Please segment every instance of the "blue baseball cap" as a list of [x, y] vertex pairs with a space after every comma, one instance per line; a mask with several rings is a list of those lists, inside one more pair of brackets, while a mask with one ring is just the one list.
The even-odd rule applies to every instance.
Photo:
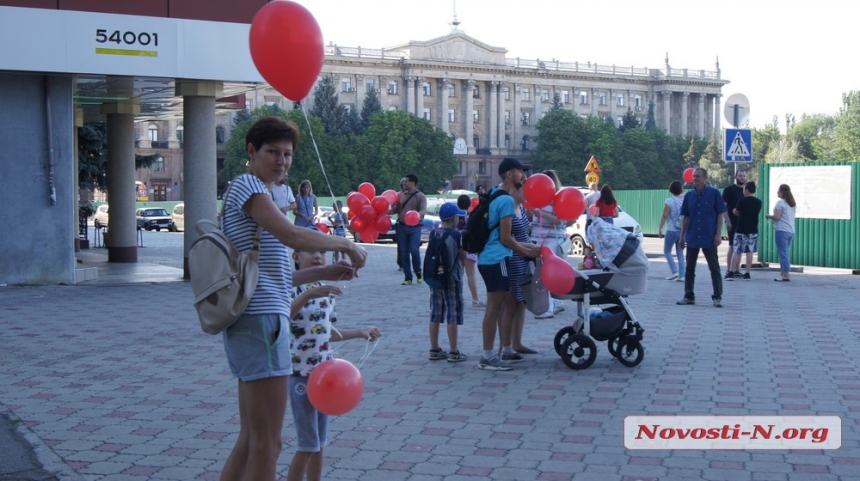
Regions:
[[441, 220], [448, 220], [452, 218], [457, 215], [464, 216], [468, 213], [467, 212], [458, 208], [456, 204], [451, 202], [445, 202], [441, 207], [439, 211], [439, 215]]

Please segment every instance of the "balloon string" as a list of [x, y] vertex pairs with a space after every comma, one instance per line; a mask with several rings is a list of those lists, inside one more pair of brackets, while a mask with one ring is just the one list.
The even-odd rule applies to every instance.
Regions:
[[326, 173], [323, 164], [319, 150], [313, 134], [312, 128], [304, 105], [302, 102], [298, 102], [307, 124], [313, 147], [317, 156], [320, 167], [329, 192], [332, 200], [332, 204], [334, 204], [335, 198], [333, 191]]

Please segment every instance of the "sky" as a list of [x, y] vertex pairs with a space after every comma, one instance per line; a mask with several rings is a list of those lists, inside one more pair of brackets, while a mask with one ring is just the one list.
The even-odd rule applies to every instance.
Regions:
[[843, 0], [724, 0], [716, 2], [701, 0], [601, 0], [594, 2], [563, 0], [293, 0], [309, 9], [320, 25], [325, 43], [349, 47], [383, 48], [416, 40], [427, 40], [449, 34], [455, 8], [462, 32], [486, 44], [507, 49], [509, 58], [589, 62], [663, 69], [667, 52], [671, 68], [713, 71], [718, 57], [723, 79], [732, 81], [723, 88], [722, 108], [731, 94], [742, 93], [750, 103], [750, 126], [762, 127], [778, 115], [782, 131], [786, 114], [792, 113], [799, 120], [803, 114], [837, 114], [842, 104], [842, 93], [860, 89], [860, 65], [853, 53], [856, 43], [854, 18]]

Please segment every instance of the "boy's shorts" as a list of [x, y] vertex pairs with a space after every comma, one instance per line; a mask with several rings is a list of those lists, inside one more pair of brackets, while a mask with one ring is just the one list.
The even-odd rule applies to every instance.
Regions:
[[733, 248], [735, 253], [757, 253], [758, 234], [746, 234], [736, 233], [734, 239], [734, 243]]
[[448, 286], [440, 289], [434, 288], [431, 289], [430, 305], [431, 313], [430, 322], [463, 325], [462, 281], [449, 281]]
[[263, 314], [261, 315], [243, 315], [223, 332], [223, 341], [232, 375], [244, 382], [272, 377], [285, 376], [292, 374], [289, 321], [287, 316], [276, 314]]
[[509, 281], [509, 268], [508, 264], [510, 258], [506, 258], [501, 262], [496, 264], [486, 265], [479, 264], [478, 268], [486, 287], [486, 292], [501, 292], [510, 290]]
[[297, 451], [314, 453], [319, 451], [327, 445], [328, 420], [329, 416], [318, 411], [311, 403], [307, 394], [307, 387], [308, 377], [294, 375], [289, 378], [289, 403], [291, 407], [297, 436]]

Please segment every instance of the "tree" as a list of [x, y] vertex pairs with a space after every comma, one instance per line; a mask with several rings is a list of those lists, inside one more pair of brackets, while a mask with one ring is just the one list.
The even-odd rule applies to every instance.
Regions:
[[696, 164], [696, 160], [701, 157], [701, 153], [697, 152], [697, 148], [695, 139], [691, 139], [689, 148], [683, 157], [686, 167], [694, 167]]
[[843, 95], [843, 106], [838, 113], [836, 123], [834, 135], [836, 144], [836, 153], [842, 160], [849, 161], [860, 161], [860, 91], [852, 91]]
[[347, 135], [355, 132], [356, 124], [355, 117], [351, 117], [345, 106], [340, 104], [336, 89], [336, 85], [332, 76], [326, 76], [317, 84], [313, 106], [310, 111], [311, 114], [321, 119], [325, 132], [331, 135]]
[[[79, 188], [93, 190], [107, 191], [107, 134], [105, 122], [88, 123], [78, 129]], [[135, 154], [135, 169], [148, 168], [163, 157], [158, 153], [147, 155]]]
[[622, 133], [632, 129], [638, 128], [640, 125], [640, 121], [638, 117], [636, 117], [632, 110], [628, 107], [626, 112], [622, 119], [621, 126], [620, 124], [619, 129]]
[[566, 185], [579, 185], [583, 183], [581, 179], [582, 170], [590, 157], [586, 147], [589, 140], [589, 135], [586, 122], [577, 115], [567, 110], [551, 110], [535, 125], [538, 132], [536, 137], [537, 149], [531, 160], [534, 170], [539, 171], [549, 169], [553, 169], [557, 171], [562, 182]]
[[699, 166], [708, 171], [708, 182], [712, 185], [719, 186], [725, 185], [730, 182], [732, 175], [728, 173], [727, 164], [721, 159], [721, 150], [719, 146], [719, 139], [716, 133], [708, 144], [699, 162]]
[[795, 139], [784, 137], [772, 142], [768, 151], [764, 159], [765, 162], [770, 164], [787, 163], [803, 163], [806, 159], [799, 153], [799, 144]]
[[556, 91], [553, 96], [552, 103], [550, 110], [551, 111], [563, 110], [563, 105], [560, 93]]
[[656, 129], [657, 127], [655, 112], [655, 105], [653, 101], [649, 101], [648, 107], [647, 118], [644, 126], [646, 130]]
[[361, 117], [360, 128], [357, 132], [360, 134], [364, 132], [370, 124], [371, 117], [375, 114], [382, 111], [382, 107], [376, 89], [370, 88], [367, 93], [364, 100], [360, 116]]
[[248, 109], [244, 109], [234, 113], [232, 121], [234, 129], [238, 124], [245, 122], [251, 118], [251, 114]]

